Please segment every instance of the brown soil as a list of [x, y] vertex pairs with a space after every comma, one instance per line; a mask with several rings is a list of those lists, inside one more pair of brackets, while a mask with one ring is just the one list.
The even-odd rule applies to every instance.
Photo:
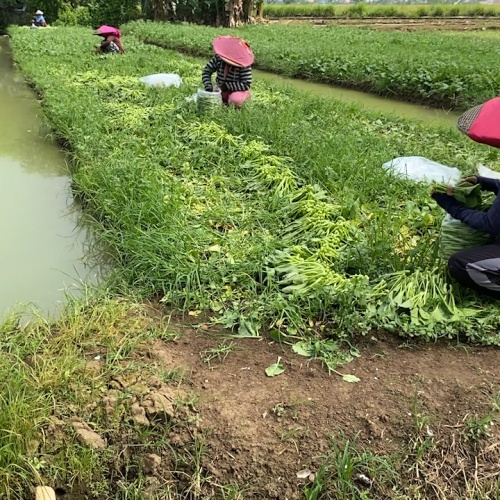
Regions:
[[415, 31], [419, 30], [440, 31], [471, 31], [494, 30], [500, 29], [500, 19], [492, 18], [435, 18], [415, 19], [393, 18], [339, 19], [317, 18], [283, 18], [269, 20], [269, 24], [304, 25], [311, 24], [318, 27], [332, 25], [343, 25], [357, 27], [367, 27], [375, 29], [384, 30]]
[[[300, 491], [307, 479], [297, 479], [296, 473], [304, 468], [316, 472], [322, 461], [321, 457], [329, 452], [332, 436], [344, 435], [351, 438], [359, 433], [357, 444], [373, 453], [386, 455], [400, 451], [417, 435], [434, 435], [437, 443], [435, 456], [428, 459], [429, 470], [447, 466], [450, 470], [442, 473], [440, 490], [452, 493], [458, 485], [446, 479], [460, 472], [477, 478], [499, 475], [497, 446], [500, 434], [495, 427], [483, 450], [476, 449], [473, 453], [456, 445], [464, 435], [467, 418], [481, 417], [491, 412], [492, 400], [500, 387], [497, 349], [438, 344], [416, 345], [403, 342], [391, 336], [366, 339], [360, 349], [361, 357], [338, 370], [360, 377], [360, 383], [347, 383], [335, 374], [329, 375], [323, 366], [293, 353], [290, 348], [265, 339], [234, 339], [236, 347], [222, 362], [205, 363], [206, 352], [220, 344], [222, 331], [218, 328], [198, 329], [185, 324], [177, 324], [182, 334], [175, 342], [155, 341], [148, 345], [144, 356], [166, 369], [185, 369], [185, 385], [201, 397], [197, 405], [203, 433], [207, 436], [208, 454], [202, 465], [217, 484], [237, 484], [246, 488], [245, 498], [302, 498]], [[264, 370], [278, 359], [282, 359], [286, 372], [274, 378], [267, 377]], [[424, 498], [440, 497], [429, 492]]]

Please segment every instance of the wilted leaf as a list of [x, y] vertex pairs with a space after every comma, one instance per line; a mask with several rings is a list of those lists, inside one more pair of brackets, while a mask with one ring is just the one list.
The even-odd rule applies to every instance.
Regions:
[[360, 382], [360, 379], [358, 377], [351, 374], [344, 374], [343, 376], [342, 374], [342, 379], [347, 382], [351, 383], [355, 383]]
[[296, 474], [296, 477], [300, 479], [304, 479], [309, 477], [311, 473], [311, 470], [307, 469], [303, 469], [305, 470], [298, 471]]

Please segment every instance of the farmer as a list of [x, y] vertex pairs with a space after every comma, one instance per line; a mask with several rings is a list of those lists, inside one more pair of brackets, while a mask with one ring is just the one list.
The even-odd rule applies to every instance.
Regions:
[[250, 98], [250, 89], [252, 82], [252, 76], [251, 65], [254, 59], [254, 56], [247, 42], [241, 39], [230, 36], [219, 36], [213, 42], [213, 46], [215, 54], [202, 71], [202, 80], [205, 90], [209, 92], [213, 92], [212, 74], [216, 72], [216, 88], [220, 89], [223, 102], [228, 105], [232, 104], [241, 109], [244, 102]]
[[111, 26], [103, 25], [94, 32], [94, 34], [103, 37], [103, 39], [100, 45], [96, 50], [97, 53], [106, 54], [123, 54], [124, 50], [123, 45], [121, 41], [121, 34], [119, 30]]
[[46, 27], [47, 25], [42, 11], [41, 10], [37, 10], [33, 19], [32, 20], [32, 27]]
[[[447, 263], [450, 275], [463, 285], [494, 298], [500, 299], [500, 240], [486, 245], [459, 251], [452, 255]], [[490, 209], [485, 212], [465, 207], [451, 195], [451, 188], [447, 189], [449, 194], [433, 193], [432, 196], [440, 206], [454, 218], [466, 224], [475, 229], [496, 237], [500, 237], [500, 196], [498, 196], [500, 189], [500, 180], [487, 178], [479, 176], [472, 176], [463, 180], [472, 183], [481, 185], [482, 190], [494, 192], [497, 196]]]

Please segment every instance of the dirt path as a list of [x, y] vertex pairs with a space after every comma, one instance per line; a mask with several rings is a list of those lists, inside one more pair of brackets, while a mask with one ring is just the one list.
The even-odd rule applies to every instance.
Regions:
[[[297, 479], [297, 471], [308, 469], [314, 474], [331, 448], [331, 437], [343, 435], [350, 438], [359, 433], [357, 444], [376, 454], [406, 453], [410, 460], [409, 444], [421, 441], [432, 442], [421, 468], [421, 480], [426, 477], [425, 470], [440, 470], [441, 478], [423, 481], [419, 488], [426, 493], [425, 498], [445, 498], [430, 493], [441, 490], [450, 494], [464, 491], [463, 476], [480, 479], [498, 473], [498, 430], [487, 423], [478, 424], [481, 418], [491, 414], [500, 385], [497, 350], [445, 345], [414, 345], [389, 337], [367, 340], [361, 348], [361, 357], [341, 369], [362, 379], [358, 384], [345, 383], [339, 376], [329, 375], [321, 365], [294, 354], [290, 349], [264, 339], [234, 339], [234, 348], [224, 360], [203, 361], [214, 349], [221, 346], [221, 330], [197, 330], [181, 324], [176, 326], [183, 334], [174, 342], [155, 341], [148, 346], [146, 357], [166, 370], [183, 368], [186, 385], [200, 397], [197, 405], [202, 429], [207, 437], [208, 453], [203, 465], [213, 480], [220, 484], [236, 483], [246, 488], [244, 498], [302, 498], [301, 489], [310, 479]], [[286, 371], [273, 379], [265, 376], [265, 368], [276, 361], [280, 355]], [[492, 434], [478, 448], [476, 440], [473, 454], [467, 443], [475, 430]], [[439, 483], [435, 490], [432, 481]]]

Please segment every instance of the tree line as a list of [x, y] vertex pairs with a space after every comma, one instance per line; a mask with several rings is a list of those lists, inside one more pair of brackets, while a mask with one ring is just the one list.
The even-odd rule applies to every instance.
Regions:
[[[250, 22], [254, 5], [254, 0], [24, 0], [0, 0], [0, 30], [4, 29], [9, 24], [21, 24], [28, 23], [37, 9], [42, 10], [49, 24], [77, 25], [97, 27], [102, 24], [109, 24], [117, 27], [126, 22], [138, 19], [148, 19], [157, 21], [188, 22], [217, 26], [224, 26], [231, 27]], [[256, 6], [263, 1], [256, 0]]]

